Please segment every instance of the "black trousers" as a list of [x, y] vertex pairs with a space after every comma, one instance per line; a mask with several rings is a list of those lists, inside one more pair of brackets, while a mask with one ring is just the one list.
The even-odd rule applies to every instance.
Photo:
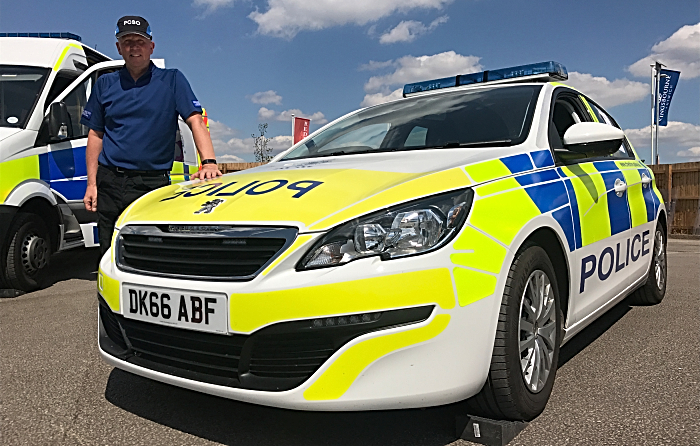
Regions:
[[101, 256], [107, 251], [110, 245], [116, 221], [123, 211], [134, 201], [146, 193], [170, 184], [169, 174], [157, 175], [137, 175], [116, 173], [100, 165], [98, 169], [96, 181], [97, 185], [97, 198], [98, 230]]

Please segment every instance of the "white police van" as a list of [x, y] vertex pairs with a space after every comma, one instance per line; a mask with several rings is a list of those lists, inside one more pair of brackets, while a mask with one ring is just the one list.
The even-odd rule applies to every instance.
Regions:
[[356, 410], [408, 408], [445, 404], [469, 398], [476, 414], [527, 421], [543, 411], [554, 383], [560, 346], [626, 296], [646, 305], [660, 302], [666, 291], [666, 212], [651, 171], [643, 164], [612, 117], [587, 96], [566, 85], [567, 73], [562, 64], [548, 62], [405, 85], [403, 99], [359, 110], [330, 123], [263, 166], [211, 180], [182, 183], [154, 191], [134, 202], [119, 218], [110, 251], [101, 259], [98, 280], [100, 354], [108, 363], [130, 372], [182, 387], [247, 402], [304, 410]]
[[[87, 182], [85, 155], [88, 128], [80, 124], [80, 117], [94, 83], [99, 76], [120, 69], [124, 61], [114, 60], [82, 43], [79, 36], [69, 33], [1, 33], [0, 38], [0, 166], [0, 289], [32, 291], [41, 285], [51, 254], [68, 248], [97, 246], [98, 242], [95, 214], [85, 210], [82, 200]], [[173, 168], [173, 183], [188, 178], [186, 174], [197, 170], [197, 157], [189, 127], [180, 120], [178, 142], [176, 146], [176, 162]]]

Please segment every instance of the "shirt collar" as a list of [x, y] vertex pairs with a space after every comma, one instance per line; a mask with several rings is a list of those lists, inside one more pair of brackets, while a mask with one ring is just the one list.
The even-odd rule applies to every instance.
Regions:
[[150, 61], [149, 68], [147, 72], [146, 72], [135, 82], [125, 65], [120, 69], [120, 76], [127, 82], [132, 85], [137, 86], [147, 85], [150, 81], [153, 73], [157, 68], [153, 62], [154, 61]]

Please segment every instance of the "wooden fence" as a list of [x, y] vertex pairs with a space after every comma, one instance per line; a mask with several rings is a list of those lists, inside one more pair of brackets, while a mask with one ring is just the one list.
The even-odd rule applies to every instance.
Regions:
[[655, 176], [656, 184], [664, 199], [669, 217], [671, 233], [700, 235], [700, 161], [690, 163], [666, 164], [650, 166]]
[[249, 163], [222, 163], [218, 164], [219, 169], [223, 174], [239, 171], [248, 169], [259, 166], [266, 163], [254, 162]]
[[[663, 196], [669, 217], [671, 233], [700, 235], [700, 161], [691, 163], [665, 164], [650, 166], [655, 176], [657, 186]], [[258, 166], [265, 163], [223, 163], [218, 165], [220, 170], [224, 173], [240, 171]]]

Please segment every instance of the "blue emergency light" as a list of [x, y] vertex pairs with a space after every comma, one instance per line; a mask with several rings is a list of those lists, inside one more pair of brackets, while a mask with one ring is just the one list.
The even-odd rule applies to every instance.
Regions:
[[522, 81], [533, 80], [557, 80], [562, 81], [568, 79], [568, 73], [565, 67], [560, 63], [553, 61], [544, 62], [494, 70], [489, 70], [481, 72], [455, 76], [439, 79], [414, 83], [405, 85], [403, 89], [403, 96], [405, 97], [410, 94], [446, 88], [482, 83], [522, 78]]
[[75, 34], [67, 32], [62, 32], [58, 33], [54, 32], [42, 32], [40, 33], [36, 32], [24, 33], [19, 32], [17, 33], [0, 33], [0, 37], [29, 37], [50, 38], [54, 38], [69, 39], [78, 41], [82, 41], [81, 37]]

